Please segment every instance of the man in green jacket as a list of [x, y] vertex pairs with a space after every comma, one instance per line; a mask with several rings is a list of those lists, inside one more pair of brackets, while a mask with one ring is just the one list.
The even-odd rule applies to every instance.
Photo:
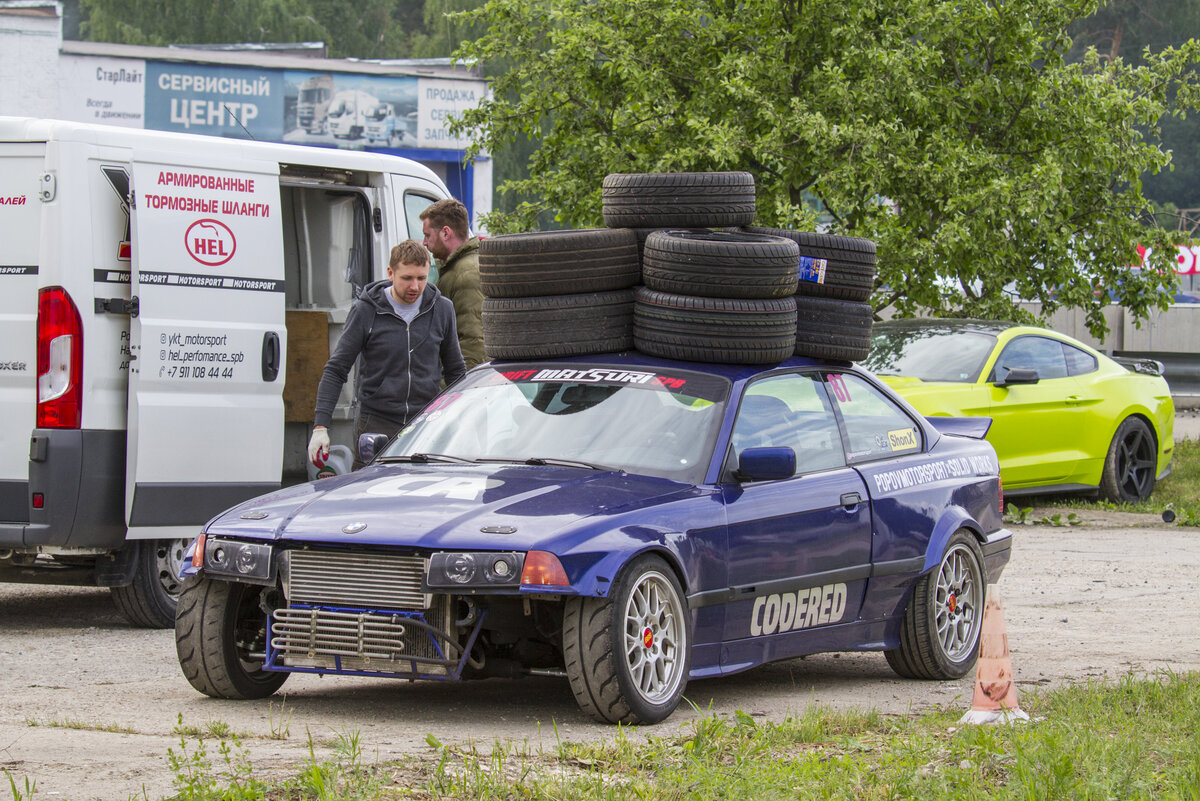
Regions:
[[451, 300], [455, 310], [459, 345], [468, 370], [485, 360], [481, 314], [483, 296], [481, 289], [478, 257], [479, 239], [470, 235], [466, 208], [460, 201], [453, 199], [442, 199], [425, 208], [420, 214], [423, 230], [423, 243], [436, 259], [439, 272], [437, 287], [441, 293]]

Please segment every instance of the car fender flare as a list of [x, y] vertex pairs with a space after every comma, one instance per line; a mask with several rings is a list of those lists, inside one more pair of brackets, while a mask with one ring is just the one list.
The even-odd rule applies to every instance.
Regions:
[[579, 589], [579, 594], [591, 597], [607, 597], [618, 575], [629, 563], [646, 554], [654, 554], [664, 559], [674, 573], [686, 597], [689, 591], [690, 582], [682, 564], [681, 556], [662, 541], [652, 543], [641, 543], [641, 547], [628, 549], [620, 548], [611, 550], [587, 568], [573, 585]]
[[981, 533], [982, 528], [976, 519], [960, 506], [948, 506], [934, 526], [926, 551], [925, 560], [921, 574], [928, 572], [940, 564], [946, 545], [955, 532], [964, 529], [970, 532], [982, 547], [985, 540]]

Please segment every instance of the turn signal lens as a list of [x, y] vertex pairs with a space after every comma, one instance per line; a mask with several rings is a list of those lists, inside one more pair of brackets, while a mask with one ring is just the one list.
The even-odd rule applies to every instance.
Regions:
[[521, 576], [521, 585], [539, 585], [570, 586], [565, 572], [558, 558], [549, 552], [539, 551], [530, 551], [526, 556]]
[[201, 533], [198, 537], [194, 545], [194, 551], [192, 557], [192, 564], [193, 568], [199, 569], [203, 567], [204, 557], [206, 547], [206, 534]]

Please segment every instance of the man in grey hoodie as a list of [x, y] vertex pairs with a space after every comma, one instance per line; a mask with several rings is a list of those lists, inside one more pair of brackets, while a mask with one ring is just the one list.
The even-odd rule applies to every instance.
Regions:
[[309, 460], [319, 467], [328, 456], [330, 444], [328, 430], [332, 413], [352, 365], [361, 353], [359, 412], [356, 426], [354, 470], [363, 466], [357, 455], [357, 438], [365, 432], [394, 435], [440, 391], [443, 378], [448, 387], [466, 373], [456, 331], [454, 306], [428, 281], [429, 253], [419, 241], [408, 239], [391, 249], [387, 279], [368, 285], [351, 308], [338, 343], [325, 366], [318, 386], [313, 431], [308, 450]]

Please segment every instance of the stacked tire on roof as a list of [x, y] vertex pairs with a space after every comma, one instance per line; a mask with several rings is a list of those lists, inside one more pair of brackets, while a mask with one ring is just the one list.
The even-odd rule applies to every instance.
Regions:
[[481, 240], [480, 255], [485, 351], [489, 359], [543, 358], [636, 349], [660, 357], [701, 362], [764, 364], [781, 361], [792, 354], [855, 361], [867, 356], [873, 310], [867, 302], [875, 280], [875, 245], [866, 239], [751, 226], [755, 215], [754, 177], [745, 172], [694, 173], [609, 174], [602, 185], [604, 228], [501, 235]]

